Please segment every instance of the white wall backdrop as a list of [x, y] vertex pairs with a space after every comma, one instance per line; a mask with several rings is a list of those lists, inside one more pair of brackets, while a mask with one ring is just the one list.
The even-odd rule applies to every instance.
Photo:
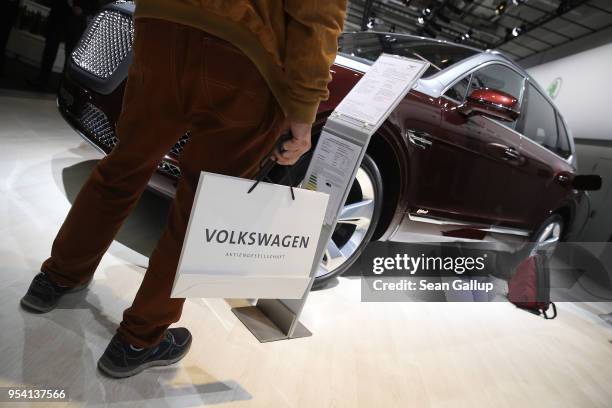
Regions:
[[546, 91], [555, 81], [558, 85], [558, 92], [554, 100], [572, 131], [574, 138], [601, 139], [612, 140], [612, 42], [605, 45], [526, 69]]

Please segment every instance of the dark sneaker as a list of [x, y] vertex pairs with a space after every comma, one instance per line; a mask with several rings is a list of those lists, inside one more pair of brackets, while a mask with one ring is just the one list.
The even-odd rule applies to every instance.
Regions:
[[35, 276], [26, 294], [21, 300], [21, 304], [24, 309], [43, 313], [48, 312], [55, 308], [63, 295], [80, 291], [88, 287], [91, 282], [91, 280], [81, 285], [74, 287], [66, 287], [60, 286], [50, 281], [45, 273], [42, 272]]
[[187, 353], [191, 345], [192, 337], [189, 331], [185, 328], [171, 328], [166, 331], [163, 339], [158, 345], [140, 350], [136, 350], [131, 347], [129, 343], [122, 341], [116, 334], [111, 340], [104, 353], [98, 361], [98, 368], [104, 373], [115, 378], [122, 378], [132, 376], [139, 373], [147, 368], [158, 366], [166, 366], [177, 362], [183, 358]]

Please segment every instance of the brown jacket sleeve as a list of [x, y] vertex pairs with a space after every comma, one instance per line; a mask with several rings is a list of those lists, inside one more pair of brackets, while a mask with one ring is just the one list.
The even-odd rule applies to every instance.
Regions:
[[327, 86], [331, 79], [330, 70], [336, 55], [338, 37], [342, 31], [347, 4], [347, 0], [285, 0], [285, 11], [287, 16], [286, 47], [284, 65], [289, 84], [289, 104], [287, 108], [288, 119], [310, 123], [314, 121], [320, 101], [328, 98], [329, 93]]

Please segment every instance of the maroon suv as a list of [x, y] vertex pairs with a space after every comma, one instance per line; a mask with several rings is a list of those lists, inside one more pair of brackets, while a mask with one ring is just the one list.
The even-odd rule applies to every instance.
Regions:
[[[372, 240], [423, 242], [457, 241], [486, 242], [499, 249], [514, 250], [528, 241], [552, 243], [561, 239], [575, 217], [580, 194], [573, 186], [576, 168], [573, 140], [562, 117], [548, 96], [525, 71], [501, 54], [435, 40], [401, 34], [362, 32], [342, 34], [338, 58], [331, 70], [330, 99], [321, 104], [313, 134], [315, 141], [327, 117], [383, 51], [429, 61], [431, 66], [372, 139], [318, 273], [316, 285], [342, 273], [356, 260], [367, 243]], [[120, 109], [133, 38], [132, 2], [120, 2], [108, 6], [94, 18], [72, 55], [58, 97], [58, 106], [63, 116], [79, 134], [104, 154], [109, 153], [117, 142], [115, 126]], [[149, 185], [153, 189], [171, 197], [180, 174], [178, 159], [184, 146], [189, 143], [189, 134], [177, 135], [177, 143], [164, 158]], [[295, 165], [294, 174], [303, 174], [311, 156], [306, 155]], [[271, 176], [272, 181], [282, 183], [285, 172], [279, 171]]]

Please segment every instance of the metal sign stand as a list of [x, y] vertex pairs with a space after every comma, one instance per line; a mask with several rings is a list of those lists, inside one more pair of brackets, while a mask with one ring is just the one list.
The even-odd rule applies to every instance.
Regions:
[[[327, 245], [336, 226], [337, 218], [346, 199], [366, 151], [371, 137], [410, 90], [429, 65], [425, 62], [383, 53], [374, 64], [328, 118], [316, 147], [302, 186], [309, 189], [320, 189], [317, 180], [324, 170], [336, 165], [340, 156], [343, 162], [343, 169], [334, 168], [333, 183], [326, 183], [330, 197], [325, 222], [323, 223], [310, 275], [310, 283], [301, 299], [260, 299], [255, 306], [233, 308], [232, 311], [260, 342], [266, 342], [311, 336], [311, 332], [298, 321], [313, 283]], [[337, 150], [330, 163], [330, 147]]]

